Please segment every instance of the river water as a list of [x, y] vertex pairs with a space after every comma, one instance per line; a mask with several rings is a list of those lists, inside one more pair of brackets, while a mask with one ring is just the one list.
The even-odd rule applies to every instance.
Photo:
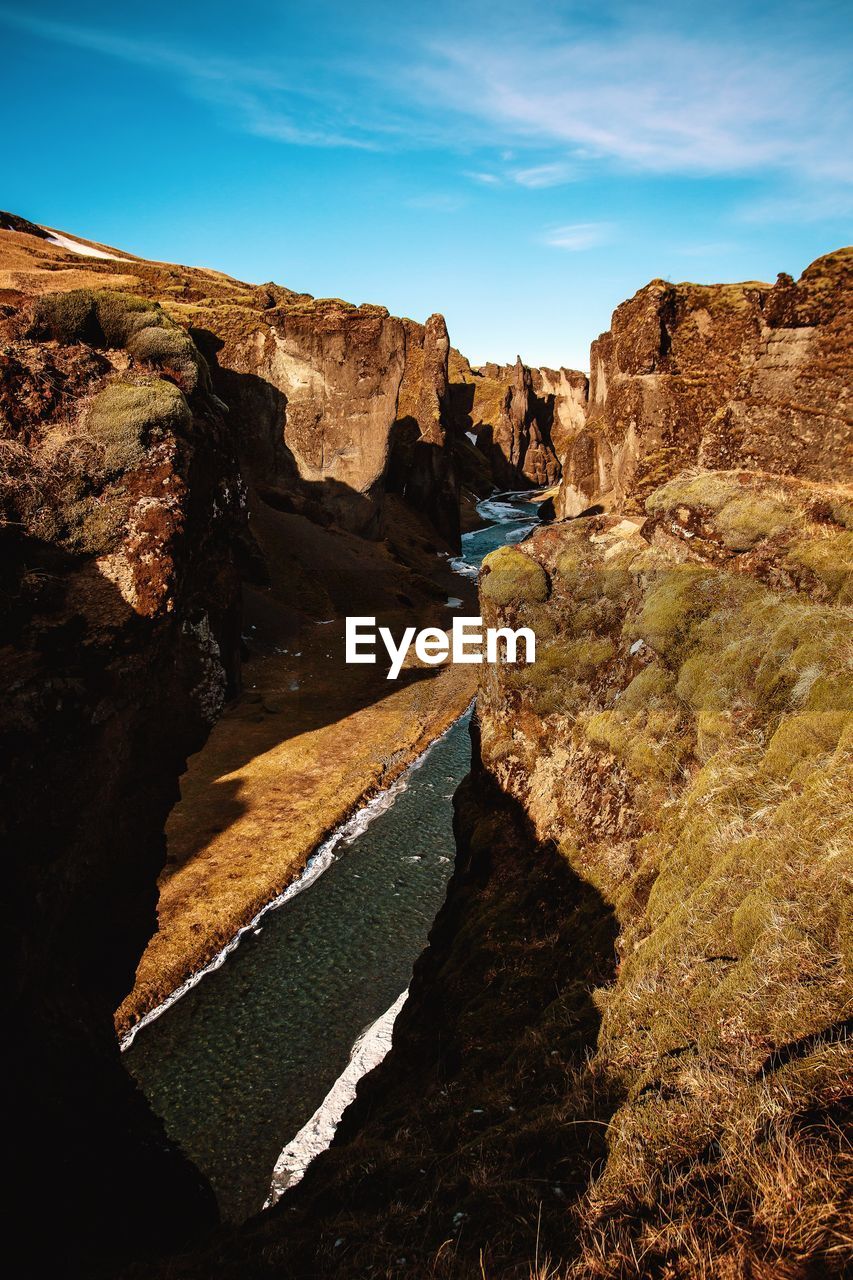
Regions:
[[[352, 1076], [351, 1050], [367, 1027], [376, 1022], [379, 1043], [386, 1047], [392, 1019], [387, 1015], [404, 990], [444, 896], [455, 853], [452, 829], [452, 796], [470, 765], [469, 712], [429, 749], [395, 786], [385, 803], [374, 804], [364, 820], [350, 824], [327, 869], [310, 886], [265, 915], [224, 962], [135, 1035], [124, 1059], [168, 1131], [212, 1182], [224, 1218], [239, 1221], [260, 1209], [267, 1199], [273, 1170], [282, 1152], [318, 1110], [344, 1070]], [[460, 572], [475, 575], [482, 557], [497, 546], [522, 539], [537, 521], [536, 507], [517, 493], [488, 499], [478, 507], [488, 527], [463, 536], [462, 556], [453, 564]], [[330, 1127], [322, 1115], [308, 1126], [319, 1133]]]

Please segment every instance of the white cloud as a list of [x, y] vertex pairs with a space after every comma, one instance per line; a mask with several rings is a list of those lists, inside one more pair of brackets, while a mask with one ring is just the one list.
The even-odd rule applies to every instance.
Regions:
[[575, 168], [564, 161], [556, 161], [514, 171], [512, 175], [514, 181], [519, 185], [533, 189], [554, 187], [572, 180], [575, 175]]
[[612, 229], [609, 223], [578, 223], [552, 228], [545, 232], [542, 238], [543, 243], [550, 247], [573, 251], [582, 251], [596, 247], [606, 242], [610, 237]]
[[382, 129], [369, 130], [343, 117], [339, 107], [326, 96], [283, 71], [256, 63], [212, 56], [201, 56], [96, 29], [49, 21], [0, 9], [0, 23], [64, 44], [93, 51], [124, 62], [173, 75], [186, 95], [226, 110], [235, 126], [246, 133], [296, 145], [376, 150], [379, 145], [376, 135]]
[[503, 179], [494, 173], [483, 171], [468, 171], [463, 175], [473, 181], [483, 185], [494, 186], [502, 185]]
[[[494, 37], [452, 40], [432, 45], [411, 76], [426, 97], [487, 128], [492, 144], [559, 148], [585, 167], [606, 162], [641, 171], [701, 175], [755, 174], [760, 171], [785, 171], [814, 177], [853, 180], [849, 142], [850, 100], [843, 50], [776, 47], [648, 28], [607, 30], [599, 37], [549, 36], [547, 43]], [[550, 168], [546, 164], [519, 171], [527, 174]]]

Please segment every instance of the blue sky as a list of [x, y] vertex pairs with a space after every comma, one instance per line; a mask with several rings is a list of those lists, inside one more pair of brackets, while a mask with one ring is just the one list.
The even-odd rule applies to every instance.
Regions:
[[112, 4], [90, 2], [11, 5], [0, 0], [4, 88], [0, 101], [4, 157], [1, 208], [150, 257], [215, 267], [250, 281], [274, 280], [317, 295], [376, 302], [420, 320], [436, 309], [446, 314], [452, 340], [475, 362], [512, 360], [586, 368], [590, 340], [608, 326], [611, 309], [653, 277], [704, 282], [796, 275], [816, 256], [849, 241], [853, 198], [851, 53], [853, 21], [849, 4], [825, 3], [528, 3], [435, 0], [433, 4], [261, 0]]

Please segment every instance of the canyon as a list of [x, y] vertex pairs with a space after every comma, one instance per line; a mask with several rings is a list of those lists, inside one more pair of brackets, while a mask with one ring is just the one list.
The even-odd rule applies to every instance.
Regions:
[[[12, 881], [14, 1084], [19, 1147], [14, 1217], [29, 1247], [81, 1274], [199, 1276], [841, 1276], [849, 1262], [851, 724], [849, 657], [853, 512], [849, 402], [851, 251], [827, 254], [795, 280], [700, 287], [655, 281], [621, 306], [591, 351], [590, 372], [467, 363], [437, 314], [421, 325], [386, 312], [140, 258], [0, 214], [0, 422], [4, 624], [3, 828]], [[316, 844], [460, 716], [476, 692], [471, 773], [456, 793], [456, 867], [383, 1063], [363, 1081], [329, 1148], [275, 1207], [239, 1226], [219, 1226], [211, 1188], [167, 1135], [122, 1065], [118, 1041], [302, 870]], [[535, 632], [536, 663], [453, 667], [407, 661], [390, 697], [383, 667], [341, 675], [345, 617], [369, 614], [387, 629], [450, 629], [457, 606], [492, 627]], [[539, 491], [544, 520], [529, 538], [488, 554], [476, 584], [452, 572], [462, 533], [478, 527], [477, 502], [498, 489]]]

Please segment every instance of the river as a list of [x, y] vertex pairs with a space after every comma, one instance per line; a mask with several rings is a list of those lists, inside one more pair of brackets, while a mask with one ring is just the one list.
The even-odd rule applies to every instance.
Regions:
[[[224, 1219], [241, 1220], [263, 1207], [279, 1155], [319, 1109], [350, 1062], [341, 1088], [376, 1059], [361, 1040], [354, 1064], [350, 1053], [366, 1028], [377, 1022], [375, 1044], [386, 1047], [393, 1018], [386, 1016], [403, 993], [444, 896], [455, 852], [452, 828], [452, 796], [470, 766], [469, 712], [428, 749], [386, 796], [345, 827], [323, 874], [261, 918], [222, 964], [140, 1030], [126, 1050], [125, 1061], [168, 1131], [212, 1182]], [[522, 540], [537, 521], [537, 508], [518, 493], [485, 499], [478, 507], [488, 526], [463, 536], [462, 554], [453, 564], [460, 572], [474, 575], [483, 556], [501, 544]], [[317, 1148], [317, 1134], [328, 1130], [328, 1105], [313, 1124], [314, 1137], [295, 1145]]]

